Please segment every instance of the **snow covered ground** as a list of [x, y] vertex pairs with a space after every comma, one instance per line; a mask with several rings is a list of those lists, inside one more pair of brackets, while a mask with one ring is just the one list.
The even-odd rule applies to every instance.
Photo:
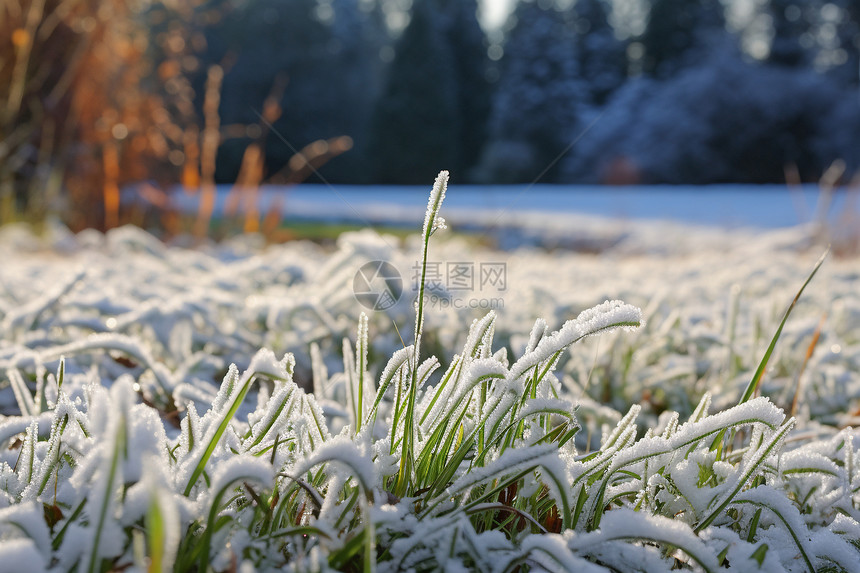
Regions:
[[[146, 233], [128, 226], [102, 235], [91, 231], [74, 236], [55, 228], [46, 238], [36, 238], [17, 226], [0, 229], [0, 256], [5, 264], [2, 278], [0, 368], [45, 366], [52, 371], [63, 349], [94, 335], [132, 337], [153, 356], [171, 392], [211, 398], [221, 370], [231, 363], [246, 367], [256, 348], [295, 353], [299, 378], [310, 386], [310, 343], [317, 343], [328, 361], [339, 361], [341, 337], [352, 335], [360, 311], [370, 312], [373, 346], [380, 361], [401, 346], [411, 329], [419, 256], [417, 237], [401, 245], [399, 239], [369, 230], [344, 235], [333, 249], [303, 242], [263, 247], [253, 235], [193, 250], [168, 247]], [[695, 228], [685, 225], [583, 220], [570, 233], [588, 252], [548, 251], [527, 246], [505, 252], [477, 246], [468, 238], [433, 237], [429, 270], [436, 275], [427, 321], [442, 350], [458, 347], [464, 324], [494, 308], [497, 314], [496, 339], [517, 353], [536, 318], [545, 318], [551, 327], [606, 299], [623, 299], [644, 309], [649, 326], [635, 336], [575, 348], [566, 368], [572, 388], [584, 385], [588, 373], [606, 363], [610, 378], [588, 388], [590, 397], [612, 403], [619, 411], [649, 395], [656, 409], [689, 410], [707, 388], [728, 405], [754, 369], [783, 312], [825, 247], [809, 226], [766, 231]], [[821, 336], [801, 378], [807, 398], [799, 404], [813, 416], [834, 424], [860, 406], [860, 379], [850, 373], [860, 371], [860, 269], [855, 258], [830, 257], [808, 290], [786, 328], [764, 385], [784, 403], [792, 392], [810, 339], [822, 319]], [[391, 307], [373, 313], [357, 302], [353, 292], [358, 268], [369, 261], [388, 261], [401, 277], [403, 293]], [[89, 358], [67, 364], [68, 372], [90, 373], [95, 364], [107, 380], [126, 370], [123, 364]], [[609, 367], [617, 354], [630, 351], [635, 362], [622, 378]], [[13, 401], [8, 387], [3, 401], [8, 409]], [[544, 224], [543, 237], [554, 231], [551, 224]], [[205, 350], [205, 361], [195, 354]]]
[[[767, 571], [799, 571], [832, 553], [842, 563], [854, 558], [842, 538], [859, 538], [855, 457], [860, 435], [847, 428], [860, 423], [860, 265], [857, 258], [830, 256], [809, 286], [787, 324], [765, 374], [760, 393], [784, 412], [761, 400], [678, 429], [674, 411], [685, 421], [708, 392], [713, 413], [737, 405], [785, 310], [826, 246], [814, 226], [743, 230], [559, 215], [557, 228], [544, 218], [512, 231], [507, 251], [486, 248], [469, 236], [437, 233], [429, 244], [426, 322], [421, 355], [436, 355], [445, 368], [467, 341], [469, 323], [494, 311], [492, 348], [482, 350], [476, 372], [503, 370], [535, 345], [535, 319], [544, 318], [550, 331], [605, 300], [619, 299], [641, 308], [646, 324], [637, 330], [596, 336], [569, 347], [549, 381], [576, 409], [582, 429], [571, 442], [581, 454], [618, 439], [619, 459], [612, 448], [601, 450], [618, 463], [644, 451], [666, 465], [671, 483], [696, 488], [694, 465], [655, 452], [702, 430], [690, 459], [714, 472], [719, 485], [671, 494], [654, 478], [614, 483], [607, 492], [621, 497], [641, 486], [648, 511], [632, 512], [633, 505], [608, 512], [601, 528], [511, 540], [483, 537], [478, 545], [507, 557], [566, 551], [572, 565], [646, 562], [648, 571], [667, 571], [675, 560], [695, 570], [693, 561], [617, 540], [668, 530], [713, 571], [724, 547], [736, 564], [760, 562]], [[115, 535], [88, 554], [83, 542], [94, 521], [76, 522], [60, 551], [51, 550], [48, 529], [39, 524], [54, 470], [74, 478], [53, 497], [77, 504], [92, 473], [94, 486], [112, 488], [111, 452], [120, 452], [116, 428], [124, 426], [145, 455], [162, 455], [157, 477], [137, 459], [122, 466], [125, 483], [140, 483], [121, 510], [101, 514], [125, 528], [143, 516], [151, 487], [183, 509], [166, 510], [178, 526], [202, 523], [219, 500], [196, 483], [195, 464], [212, 473], [212, 484], [228, 486], [238, 479], [266, 484], [272, 468], [231, 458], [270, 416], [262, 414], [283, 387], [255, 389], [238, 407], [234, 426], [226, 416], [237, 395], [218, 388], [223, 379], [245, 385], [238, 372], [290, 373], [298, 386], [312, 392], [294, 432], [313, 422], [317, 403], [332, 435], [351, 423], [352, 348], [362, 312], [368, 314], [367, 374], [378, 382], [388, 359], [410, 341], [421, 243], [366, 231], [345, 234], [331, 247], [302, 242], [266, 246], [250, 235], [193, 249], [170, 247], [135, 227], [73, 235], [56, 226], [39, 238], [20, 226], [0, 227], [0, 373], [0, 442], [4, 444], [0, 468], [0, 535], [19, 539], [4, 523], [24, 520], [36, 534], [6, 546], [8, 552], [59, 559], [60, 568], [101, 555], [132, 562], [132, 550]], [[380, 544], [399, 531], [441, 560], [440, 547], [466, 547], [428, 531], [467, 532], [465, 522], [431, 512], [417, 525], [406, 502], [361, 514], [376, 516]], [[751, 415], [760, 446], [729, 462], [715, 461], [706, 429], [732, 419]], [[733, 504], [777, 508], [782, 514], [762, 516], [758, 534], [748, 515], [733, 528], [723, 513], [709, 528], [713, 502], [737, 485]], [[363, 437], [341, 438], [306, 459], [293, 452], [299, 470], [323, 456], [362, 456]], [[209, 458], [179, 430], [198, 424], [197, 412], [209, 412], [200, 418], [201, 436], [230, 427]], [[355, 297], [364, 276], [372, 293], [400, 278], [403, 292], [374, 306]], [[536, 248], [554, 233], [573, 236], [584, 251]], [[385, 455], [371, 466], [356, 462], [359, 479], [385, 479]], [[63, 412], [79, 421], [83, 433], [53, 439]], [[212, 553], [216, 569], [229, 567], [232, 549], [221, 542]], [[241, 527], [224, 529], [236, 548], [254, 546]], [[594, 467], [566, 457], [573, 484]], [[384, 280], [359, 273], [381, 262], [395, 271]], [[75, 462], [59, 471], [50, 452], [62, 447]], [[353, 481], [334, 475], [313, 487], [337, 488]], [[793, 541], [780, 524], [783, 517], [790, 533], [809, 527], [809, 537]], [[740, 490], [753, 473], [770, 486]], [[32, 476], [18, 464], [19, 450], [32, 457]], [[456, 231], [457, 204], [442, 211]], [[770, 459], [771, 446], [798, 453]], [[61, 400], [55, 377], [65, 356]], [[265, 555], [254, 562], [264, 569], [278, 564]], [[107, 508], [112, 501], [102, 495], [87, 502]], [[25, 486], [34, 475], [42, 479], [39, 492]], [[560, 463], [542, 458], [544, 476]], [[342, 545], [321, 543], [317, 549], [336, 553]], [[780, 423], [791, 412], [798, 419], [795, 428]], [[518, 459], [498, 454], [495, 467]], [[335, 507], [325, 505], [319, 519], [322, 524]], [[24, 432], [23, 447], [7, 449]], [[296, 363], [274, 361], [291, 352]], [[790, 480], [772, 466], [796, 472]], [[160, 444], [170, 445], [172, 463]]]
[[[512, 225], [525, 213], [532, 217], [547, 215], [587, 215], [624, 221], [651, 221], [685, 223], [723, 228], [782, 228], [812, 222], [821, 217], [836, 218], [847, 209], [858, 215], [860, 206], [841, 189], [828, 198], [814, 185], [788, 187], [783, 185], [662, 185], [640, 186], [554, 185], [456, 185], [456, 192], [446, 199], [446, 213], [453, 222], [475, 226]], [[258, 192], [258, 204], [263, 212], [275, 201], [283, 202], [282, 212], [288, 217], [373, 223], [382, 222], [413, 224], [421, 219], [426, 203], [426, 186], [373, 186], [302, 184], [294, 187], [263, 186]], [[178, 191], [174, 196], [178, 206], [189, 211], [196, 210], [196, 197]], [[230, 187], [218, 187], [217, 213], [223, 210]]]
[[[850, 241], [855, 251], [860, 240], [860, 200], [856, 187], [824, 191], [813, 185], [788, 187], [779, 185], [641, 186], [620, 187], [577, 185], [537, 185], [480, 186], [458, 185], [446, 202], [446, 216], [456, 229], [487, 239], [506, 251], [527, 245], [600, 252], [619, 247], [629, 250], [677, 252], [680, 248], [699, 249], [703, 242], [733, 240], [743, 244], [759, 231], [809, 226], [827, 230], [833, 242]], [[214, 215], [221, 215], [231, 193], [247, 193], [262, 213], [275, 206], [288, 221], [346, 222], [368, 227], [387, 226], [410, 228], [424, 215], [426, 188], [418, 186], [363, 186], [306, 184], [290, 187], [266, 186], [246, 190], [218, 187]], [[178, 191], [172, 197], [177, 209], [196, 213], [199, 196]], [[679, 235], [688, 239], [678, 242]]]

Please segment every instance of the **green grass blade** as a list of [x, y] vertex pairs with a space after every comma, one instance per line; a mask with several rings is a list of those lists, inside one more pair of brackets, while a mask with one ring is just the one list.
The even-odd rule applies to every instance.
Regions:
[[740, 399], [738, 404], [743, 404], [752, 398], [760, 383], [770, 358], [781, 335], [783, 328], [801, 296], [806, 287], [811, 281], [823, 263], [830, 251], [829, 247], [822, 255], [786, 310], [780, 323], [763, 357]]
[[22, 375], [17, 368], [10, 368], [7, 372], [7, 376], [13, 391], [14, 396], [22, 416], [34, 416], [38, 414], [37, 408], [34, 398], [31, 394]]
[[412, 347], [410, 346], [398, 350], [392, 355], [382, 373], [376, 395], [368, 417], [373, 422], [376, 418], [378, 408], [397, 373], [402, 368], [408, 363]]
[[365, 407], [365, 399], [364, 395], [367, 373], [368, 343], [368, 317], [363, 311], [360, 315], [356, 343], [355, 366], [355, 379], [357, 387], [356, 422], [356, 434], [360, 431], [364, 421]]
[[779, 509], [761, 501], [750, 499], [740, 499], [732, 501], [732, 505], [747, 504], [757, 507], [756, 516], [759, 516], [762, 509], [766, 509], [774, 515], [775, 515], [788, 532], [794, 543], [806, 566], [809, 573], [815, 573], [816, 570], [801, 540], [801, 536], [805, 536], [809, 533], [795, 531], [788, 519]]
[[[228, 397], [224, 399], [224, 404], [212, 425], [214, 429], [208, 437], [208, 440], [183, 491], [184, 496], [188, 497], [197, 481], [203, 474], [206, 466], [217, 445], [250, 389], [253, 382], [260, 376], [265, 376], [275, 380], [284, 380], [282, 374], [269, 371], [257, 365], [259, 361], [264, 362], [268, 356], [260, 352], [252, 361], [251, 365], [239, 381], [234, 369], [229, 373], [222, 384], [222, 392], [230, 391]], [[238, 391], [233, 385], [238, 383]]]
[[272, 467], [264, 461], [256, 458], [241, 457], [237, 456], [229, 461], [219, 472], [213, 480], [213, 488], [214, 493], [207, 517], [206, 528], [199, 543], [202, 548], [200, 555], [198, 572], [208, 572], [212, 540], [213, 535], [233, 520], [231, 516], [218, 517], [223, 504], [224, 496], [235, 489], [236, 483], [253, 482], [260, 483], [265, 486], [269, 485], [272, 480]]
[[444, 222], [437, 216], [444, 200], [448, 181], [448, 171], [441, 171], [438, 175], [429, 198], [422, 234], [423, 238], [421, 276], [419, 287], [414, 335], [410, 383], [407, 391], [403, 443], [401, 459], [395, 486], [395, 495], [402, 497], [407, 491], [412, 478], [414, 461], [415, 423], [415, 405], [418, 389], [418, 362], [420, 358], [420, 346], [424, 320], [424, 297], [430, 237]]
[[154, 492], [146, 517], [146, 529], [149, 563], [148, 573], [163, 573], [167, 541], [165, 528], [164, 517], [161, 511], [158, 494]]
[[122, 412], [118, 421], [108, 469], [108, 473], [105, 484], [105, 491], [101, 493], [100, 505], [95, 512], [96, 522], [87, 570], [90, 573], [101, 571], [101, 560], [99, 556], [99, 546], [107, 519], [109, 510], [117, 481], [117, 475], [120, 471], [120, 462], [127, 445], [127, 419], [124, 411]]
[[696, 534], [709, 525], [718, 517], [740, 492], [767, 458], [778, 450], [784, 442], [785, 438], [795, 425], [795, 421], [792, 417], [776, 431], [759, 449], [749, 461], [743, 473], [737, 480], [735, 485], [717, 504], [706, 517], [695, 526], [694, 530]]

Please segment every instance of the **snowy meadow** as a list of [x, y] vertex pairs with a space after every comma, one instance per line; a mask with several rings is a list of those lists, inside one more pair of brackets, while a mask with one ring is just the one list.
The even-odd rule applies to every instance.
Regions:
[[860, 434], [860, 271], [856, 258], [828, 257], [818, 266], [824, 247], [807, 227], [755, 233], [643, 227], [594, 254], [526, 248], [501, 252], [444, 228], [446, 173], [433, 186], [422, 232], [404, 240], [367, 231], [343, 234], [332, 247], [302, 241], [266, 247], [251, 235], [191, 249], [169, 246], [135, 227], [71, 235], [55, 227], [38, 237], [18, 226], [0, 230], [0, 569], [34, 571], [586, 571], [858, 571], [860, 560]]

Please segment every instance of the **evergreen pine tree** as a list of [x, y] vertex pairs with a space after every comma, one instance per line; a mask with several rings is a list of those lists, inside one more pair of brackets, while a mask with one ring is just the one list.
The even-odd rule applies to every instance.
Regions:
[[842, 85], [856, 85], [858, 81], [858, 66], [860, 62], [860, 3], [856, 0], [812, 0], [804, 2], [797, 0], [772, 0], [765, 8], [772, 21], [772, 37], [768, 59], [772, 63], [797, 68], [814, 66], [817, 71], [827, 72]]
[[587, 96], [587, 86], [581, 81], [577, 59], [577, 37], [574, 25], [562, 12], [535, 2], [520, 2], [512, 17], [517, 21], [505, 42], [502, 75], [494, 97], [490, 126], [491, 142], [483, 154], [480, 172], [484, 181], [518, 182], [531, 181], [547, 169], [541, 180], [545, 182], [552, 181], [557, 172], [554, 162], [565, 150], [576, 134], [577, 120], [582, 99]]
[[795, 0], [770, 0], [767, 9], [771, 17], [773, 37], [772, 37], [768, 59], [772, 63], [792, 67], [800, 67], [809, 63], [811, 59], [807, 49], [802, 46], [801, 37], [810, 29], [810, 23], [804, 16], [803, 11], [806, 3]]
[[475, 0], [415, 0], [410, 21], [398, 41], [382, 94], [377, 102], [372, 125], [370, 153], [375, 181], [386, 183], [409, 183], [422, 184], [443, 168], [450, 168], [461, 181], [467, 178], [485, 140], [490, 94], [485, 74], [487, 59], [483, 34], [477, 23]]
[[668, 77], [673, 75], [680, 69], [701, 59], [709, 46], [725, 35], [725, 24], [724, 9], [720, 0], [651, 0], [647, 26], [640, 40], [645, 50], [643, 69], [646, 73], [659, 77]]
[[460, 152], [451, 169], [462, 178], [467, 178], [470, 171], [477, 162], [486, 139], [491, 100], [491, 87], [486, 75], [488, 64], [485, 37], [477, 19], [477, 0], [434, 0], [445, 34], [445, 39], [452, 51], [454, 63], [453, 74], [456, 81], [456, 92], [458, 120], [460, 133], [457, 139], [460, 143]]
[[626, 45], [615, 37], [614, 31], [609, 23], [607, 15], [609, 8], [605, 0], [577, 0], [574, 5], [575, 19], [575, 28], [578, 34], [578, 54], [580, 73], [587, 85], [590, 93], [590, 104], [598, 106], [603, 105], [612, 93], [624, 83], [627, 77], [627, 66]]
[[325, 21], [330, 30], [327, 63], [317, 76], [321, 88], [331, 90], [338, 100], [331, 109], [332, 124], [326, 133], [326, 137], [345, 135], [352, 138], [354, 146], [350, 151], [323, 165], [319, 170], [329, 182], [368, 183], [371, 175], [366, 168], [369, 149], [368, 135], [375, 103], [380, 94], [385, 66], [380, 57], [380, 50], [391, 41], [378, 4], [361, 5], [355, 0], [331, 0], [331, 17]]
[[837, 19], [838, 50], [842, 50], [837, 56], [832, 75], [838, 79], [842, 84], [856, 87], [860, 82], [860, 0], [837, 0], [832, 3], [840, 9]]

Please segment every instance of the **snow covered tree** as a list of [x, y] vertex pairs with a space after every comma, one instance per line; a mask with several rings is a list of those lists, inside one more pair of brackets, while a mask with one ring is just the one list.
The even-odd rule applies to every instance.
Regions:
[[651, 77], [641, 75], [630, 79], [616, 91], [604, 107], [602, 117], [562, 162], [562, 181], [569, 182], [611, 184], [621, 182], [631, 184], [640, 183], [645, 176], [642, 172], [644, 162], [639, 156], [637, 143], [640, 138], [642, 118], [648, 113], [648, 108], [660, 83]]
[[848, 95], [820, 74], [778, 66], [745, 62], [739, 54], [721, 52], [696, 67], [689, 67], [671, 79], [663, 81], [648, 79], [628, 83], [609, 103], [603, 120], [597, 123], [564, 167], [569, 179], [600, 181], [610, 177], [609, 170], [621, 161], [633, 166], [642, 182], [702, 184], [728, 182], [777, 183], [784, 181], [784, 168], [795, 164], [804, 180], [816, 180], [835, 159], [849, 160], [849, 170], [858, 158], [850, 139], [831, 137], [838, 118], [840, 132], [855, 133], [860, 127], [860, 110], [857, 105], [834, 106], [834, 102], [846, 101]]
[[552, 164], [576, 136], [577, 120], [582, 100], [587, 97], [587, 87], [581, 79], [577, 58], [577, 38], [575, 28], [562, 12], [539, 3], [523, 1], [519, 3], [512, 17], [517, 21], [505, 42], [501, 77], [494, 99], [490, 124], [491, 142], [484, 151], [480, 170], [482, 178], [487, 181], [519, 182], [533, 180], [545, 169], [549, 169], [542, 181], [552, 181], [557, 171]]

